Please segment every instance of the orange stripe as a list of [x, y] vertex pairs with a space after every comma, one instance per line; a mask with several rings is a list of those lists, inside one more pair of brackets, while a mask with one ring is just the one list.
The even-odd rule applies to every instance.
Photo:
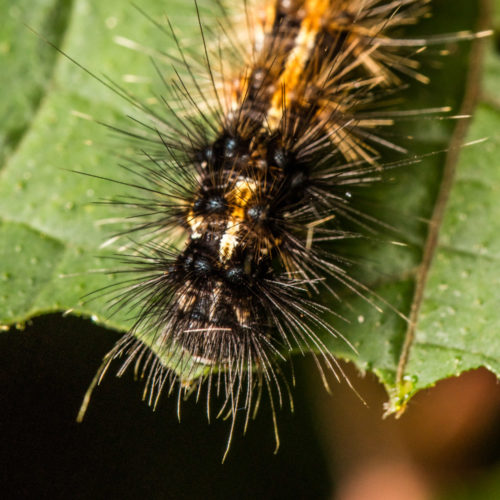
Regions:
[[233, 209], [228, 218], [225, 231], [221, 238], [219, 254], [219, 260], [225, 262], [231, 258], [239, 243], [242, 224], [245, 218], [245, 212], [257, 188], [256, 182], [247, 178], [237, 182], [232, 191], [228, 193], [227, 198]]
[[294, 100], [294, 91], [299, 83], [307, 61], [310, 57], [312, 51], [314, 50], [316, 37], [322, 25], [322, 21], [327, 18], [327, 13], [330, 8], [330, 0], [306, 0], [303, 7], [306, 12], [296, 39], [296, 43], [287, 60], [286, 66], [281, 76], [274, 94], [271, 100], [271, 106], [268, 116], [268, 126], [272, 129], [276, 129], [281, 120], [283, 113], [283, 109], [288, 107], [290, 102]]

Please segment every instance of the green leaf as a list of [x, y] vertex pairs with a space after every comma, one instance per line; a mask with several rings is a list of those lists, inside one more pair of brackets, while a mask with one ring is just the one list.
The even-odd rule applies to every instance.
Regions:
[[[467, 135], [467, 141], [488, 140], [461, 150], [454, 181], [439, 234], [439, 240], [429, 267], [426, 285], [417, 319], [413, 341], [409, 346], [408, 360], [404, 365], [404, 377], [392, 392], [393, 398], [391, 402], [395, 411], [400, 410], [400, 405], [419, 390], [434, 385], [436, 381], [484, 366], [500, 377], [500, 318], [498, 306], [500, 302], [500, 268], [498, 264], [500, 255], [500, 205], [497, 200], [500, 187], [500, 174], [497, 169], [500, 152], [500, 104], [491, 100], [489, 96], [497, 96], [500, 83], [500, 56], [493, 39], [489, 41], [484, 74], [484, 90]], [[469, 77], [468, 98], [474, 97], [478, 81]], [[485, 3], [483, 14], [483, 25], [490, 22]], [[495, 0], [497, 20], [500, 13], [500, 2]], [[472, 67], [478, 63], [478, 55], [473, 53]], [[455, 156], [450, 152], [453, 161]]]
[[[500, 78], [500, 56], [489, 40], [484, 79], [485, 89], [465, 139], [463, 135], [466, 123], [459, 123], [450, 139], [450, 149], [443, 163], [443, 176], [436, 185], [442, 190], [435, 197], [433, 214], [420, 250], [415, 257], [413, 273], [401, 275], [407, 278], [376, 289], [380, 294], [410, 317], [410, 325], [385, 311], [382, 315], [367, 309], [367, 316], [363, 312], [363, 306], [356, 307], [364, 330], [357, 325], [345, 329], [346, 336], [353, 341], [360, 356], [345, 355], [363, 369], [373, 370], [384, 384], [389, 395], [387, 412], [399, 414], [404, 411], [410, 398], [420, 390], [433, 386], [437, 381], [483, 366], [500, 376], [500, 339], [497, 333], [500, 325], [498, 310], [500, 273], [498, 263], [500, 219], [495, 215], [500, 209], [497, 193], [500, 188], [498, 169], [500, 104], [496, 97]], [[477, 91], [480, 53], [474, 51], [470, 56], [468, 87], [462, 98], [462, 112], [471, 113], [474, 96]], [[487, 2], [482, 2], [481, 18], [476, 20], [483, 29], [488, 25]], [[439, 77], [432, 82], [437, 87], [447, 84]], [[408, 194], [415, 186], [404, 184]], [[497, 16], [500, 12], [500, 2], [496, 0]], [[460, 145], [468, 142], [472, 144], [460, 150]], [[472, 143], [482, 139], [487, 142]], [[431, 241], [434, 234], [438, 241]], [[366, 329], [372, 333], [371, 339]]]
[[[0, 324], [12, 324], [46, 312], [71, 310], [76, 313], [91, 316], [109, 326], [123, 329], [127, 328], [125, 319], [106, 319], [107, 307], [103, 302], [83, 300], [84, 296], [113, 282], [114, 278], [101, 272], [108, 264], [101, 258], [113, 252], [99, 250], [100, 245], [110, 237], [111, 231], [102, 221], [116, 217], [112, 210], [92, 203], [121, 192], [116, 184], [74, 174], [73, 170], [119, 179], [124, 175], [118, 167], [116, 153], [109, 150], [113, 145], [106, 129], [88, 118], [115, 124], [131, 113], [130, 105], [59, 53], [40, 37], [52, 41], [84, 66], [111, 75], [119, 83], [133, 72], [141, 81], [133, 90], [139, 95], [150, 95], [150, 84], [155, 72], [147, 55], [122, 48], [117, 42], [127, 37], [136, 40], [144, 40], [153, 47], [162, 47], [166, 37], [130, 5], [117, 1], [102, 6], [86, 1], [37, 2], [34, 9], [31, 1], [13, 2], [5, 1], [4, 11], [9, 13], [1, 35], [3, 73], [20, 83], [13, 86], [10, 78], [2, 79], [2, 102], [7, 120], [3, 120], [5, 144], [0, 191], [0, 239], [2, 247], [0, 274], [3, 286], [0, 301]], [[164, 8], [151, 1], [144, 7], [154, 16], [164, 15]], [[63, 8], [66, 13], [63, 24], [51, 21]], [[186, 8], [169, 2], [176, 11], [193, 13], [193, 6]], [[39, 36], [32, 33], [24, 24], [40, 32]], [[9, 111], [12, 106], [17, 112], [16, 117]], [[43, 96], [32, 100], [31, 94]]]
[[[86, 295], [114, 283], [117, 277], [101, 271], [112, 266], [105, 258], [118, 251], [113, 245], [101, 248], [117, 228], [107, 223], [117, 217], [116, 208], [91, 203], [123, 193], [124, 186], [71, 172], [72, 170], [126, 181], [126, 172], [118, 167], [118, 154], [132, 154], [112, 139], [106, 129], [88, 118], [132, 129], [134, 122], [124, 122], [125, 114], [141, 118], [141, 113], [25, 28], [23, 22], [34, 28], [86, 68], [100, 75], [105, 74], [142, 99], [152, 99], [151, 87], [159, 84], [147, 53], [173, 50], [172, 41], [127, 2], [112, 0], [101, 4], [88, 0], [0, 1], [8, 19], [0, 29], [0, 63], [8, 79], [0, 80], [0, 109], [3, 113], [0, 202], [0, 323], [10, 325], [47, 312], [68, 310], [122, 331], [131, 325], [124, 312], [111, 316], [105, 298], [85, 299]], [[331, 320], [356, 348], [356, 354], [341, 340], [324, 339], [336, 355], [354, 361], [360, 369], [374, 371], [391, 394], [390, 410], [399, 412], [413, 394], [443, 378], [483, 365], [500, 376], [500, 343], [497, 332], [499, 232], [495, 193], [500, 185], [495, 163], [499, 114], [495, 91], [498, 87], [500, 60], [491, 50], [488, 58], [485, 100], [480, 106], [469, 132], [469, 140], [488, 137], [488, 142], [463, 149], [442, 226], [438, 224], [439, 245], [428, 245], [429, 224], [422, 222], [431, 218], [453, 170], [463, 121], [420, 118], [400, 125], [399, 134], [416, 136], [413, 141], [405, 141], [416, 158], [426, 157], [391, 173], [391, 181], [373, 190], [373, 199], [381, 204], [374, 210], [400, 230], [393, 238], [406, 242], [406, 247], [374, 242], [344, 249], [364, 262], [354, 275], [374, 291], [382, 312], [360, 298], [345, 296], [343, 303], [331, 305], [350, 321]], [[476, 80], [468, 43], [450, 43], [446, 47], [452, 54], [442, 58], [431, 48], [425, 59], [425, 73], [432, 77], [430, 86], [412, 85], [403, 105], [410, 109], [451, 106], [456, 113]], [[461, 0], [451, 13], [445, 2], [435, 2], [434, 16], [413, 29], [418, 33], [444, 33], [478, 28], [480, 3]], [[141, 8], [156, 20], [168, 13], [185, 40], [199, 36], [194, 6], [184, 0], [141, 1]], [[410, 336], [407, 323], [394, 310], [409, 316], [413, 304], [418, 304]], [[423, 296], [415, 298], [415, 283], [421, 283]], [[449, 154], [430, 152], [445, 150], [451, 142]]]

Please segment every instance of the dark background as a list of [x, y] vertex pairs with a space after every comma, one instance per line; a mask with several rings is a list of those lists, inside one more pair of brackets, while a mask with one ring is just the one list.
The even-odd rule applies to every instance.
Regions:
[[[118, 380], [111, 371], [94, 394], [84, 422], [77, 425], [75, 419], [84, 394], [99, 365], [99, 361], [119, 337], [116, 333], [102, 329], [82, 319], [52, 315], [34, 319], [23, 331], [13, 330], [0, 334], [0, 434], [2, 438], [0, 448], [0, 497], [5, 498], [109, 498], [186, 499], [325, 498], [331, 488], [324, 458], [311, 425], [310, 413], [301, 384], [295, 392], [296, 411], [294, 415], [285, 409], [279, 412], [281, 446], [277, 455], [273, 454], [274, 442], [271, 418], [267, 402], [263, 404], [257, 420], [251, 424], [246, 436], [236, 433], [230, 453], [225, 463], [221, 465], [230, 422], [217, 421], [207, 425], [203, 401], [196, 405], [191, 401], [183, 404], [182, 423], [177, 422], [175, 398], [163, 398], [155, 413], [141, 400], [142, 382], [134, 382], [131, 373]], [[306, 378], [298, 376], [298, 384]]]
[[[401, 420], [381, 419], [386, 394], [373, 375], [360, 379], [351, 367], [346, 366], [347, 374], [369, 405], [365, 406], [344, 383], [333, 385], [333, 398], [323, 390], [311, 360], [296, 358], [295, 413], [286, 408], [278, 412], [281, 446], [276, 456], [269, 404], [264, 397], [258, 417], [251, 424], [245, 437], [237, 429], [227, 461], [221, 465], [229, 429], [229, 422], [217, 420], [208, 425], [203, 401], [182, 403], [182, 422], [177, 422], [175, 397], [162, 399], [155, 413], [141, 399], [143, 384], [127, 372], [120, 380], [113, 375], [121, 364], [116, 363], [94, 393], [84, 423], [77, 424], [75, 419], [83, 397], [104, 355], [120, 336], [82, 319], [52, 315], [34, 319], [24, 328], [0, 333], [0, 499], [100, 499], [237, 499], [343, 499], [428, 500], [489, 500], [500, 498], [500, 388], [493, 375], [482, 369], [439, 383], [436, 388], [418, 394]], [[352, 486], [364, 489], [364, 496], [356, 496]], [[424, 496], [409, 492], [414, 485]], [[381, 480], [374, 482], [374, 475], [383, 472]], [[391, 490], [396, 496], [383, 496]]]

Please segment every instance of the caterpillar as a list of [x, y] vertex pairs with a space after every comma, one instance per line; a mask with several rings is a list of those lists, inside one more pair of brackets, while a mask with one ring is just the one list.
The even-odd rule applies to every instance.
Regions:
[[[407, 162], [384, 163], [385, 151], [406, 155], [406, 149], [383, 133], [396, 122], [384, 103], [405, 85], [428, 82], [419, 65], [417, 54], [428, 44], [475, 37], [469, 33], [422, 39], [397, 38], [394, 33], [429, 14], [428, 0], [268, 0], [242, 3], [243, 10], [233, 28], [225, 28], [223, 35], [231, 41], [210, 43], [196, 2], [197, 19], [203, 50], [201, 59], [193, 58], [182, 45], [173, 26], [164, 29], [177, 45], [176, 78], [165, 82], [164, 110], [154, 109], [111, 82], [104, 82], [147, 116], [139, 129], [124, 132], [140, 143], [139, 153], [126, 167], [137, 180], [128, 184], [138, 195], [110, 201], [131, 210], [133, 225], [122, 235], [129, 239], [126, 252], [116, 256], [128, 278], [103, 292], [113, 294], [111, 310], [126, 309], [134, 313], [134, 325], [106, 356], [85, 398], [78, 419], [83, 418], [92, 392], [116, 358], [124, 358], [119, 375], [132, 365], [146, 379], [145, 396], [154, 407], [162, 393], [177, 390], [178, 398], [206, 390], [208, 416], [214, 396], [223, 399], [216, 413], [231, 420], [228, 450], [238, 414], [243, 413], [244, 429], [257, 410], [263, 393], [267, 394], [276, 427], [275, 407], [292, 394], [280, 364], [295, 351], [311, 352], [322, 375], [329, 370], [341, 378], [342, 370], [322, 339], [343, 336], [325, 317], [336, 312], [319, 300], [324, 292], [338, 299], [341, 288], [374, 303], [378, 298], [350, 272], [356, 263], [336, 252], [337, 244], [360, 237], [382, 223], [361, 208], [352, 191], [381, 181], [386, 170]], [[224, 16], [227, 8], [216, 2]]]

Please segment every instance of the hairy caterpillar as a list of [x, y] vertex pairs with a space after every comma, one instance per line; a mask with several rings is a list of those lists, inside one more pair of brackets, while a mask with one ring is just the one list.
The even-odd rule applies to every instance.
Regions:
[[[204, 58], [196, 63], [208, 71], [203, 79], [191, 69], [196, 62], [189, 59], [179, 42], [178, 79], [166, 85], [171, 95], [164, 100], [169, 117], [141, 102], [132, 102], [150, 118], [140, 134], [134, 134], [145, 154], [128, 166], [139, 178], [136, 198], [115, 201], [131, 208], [135, 219], [131, 243], [123, 260], [123, 270], [133, 276], [115, 292], [115, 307], [137, 310], [137, 321], [129, 334], [107, 355], [96, 379], [97, 383], [115, 358], [125, 356], [122, 372], [132, 363], [147, 378], [146, 389], [150, 403], [155, 404], [161, 392], [179, 388], [178, 394], [200, 391], [204, 381], [209, 399], [211, 393], [222, 393], [221, 415], [229, 416], [234, 424], [237, 412], [243, 410], [246, 424], [259, 404], [261, 389], [266, 391], [271, 402], [282, 401], [283, 382], [278, 360], [297, 348], [314, 352], [320, 369], [338, 371], [336, 361], [325, 346], [321, 337], [341, 334], [323, 318], [330, 311], [316, 299], [321, 288], [337, 296], [342, 287], [371, 300], [370, 291], [350, 274], [351, 263], [335, 251], [336, 243], [361, 236], [366, 226], [379, 224], [350, 197], [353, 189], [378, 182], [386, 168], [381, 157], [386, 149], [405, 153], [404, 147], [384, 136], [384, 129], [395, 122], [384, 110], [384, 101], [405, 82], [426, 81], [413, 54], [432, 40], [408, 40], [391, 37], [392, 30], [415, 22], [427, 12], [425, 1], [336, 1], [304, 0], [247, 5], [242, 19], [247, 27], [249, 43], [245, 44], [229, 32], [232, 43], [227, 53], [216, 45], [212, 53], [200, 21]], [[182, 233], [183, 243], [173, 245], [172, 232]], [[237, 61], [236, 70], [225, 68], [225, 61]], [[127, 99], [128, 93], [115, 87]]]

